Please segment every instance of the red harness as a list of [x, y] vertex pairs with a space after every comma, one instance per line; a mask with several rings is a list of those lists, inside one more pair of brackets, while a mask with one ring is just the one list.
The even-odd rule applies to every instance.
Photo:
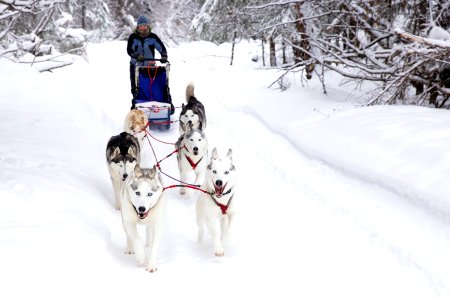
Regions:
[[[209, 193], [212, 199], [217, 206], [221, 209], [222, 215], [226, 215], [227, 211], [228, 208], [233, 197], [232, 195], [231, 197], [226, 205], [220, 203], [213, 197], [214, 193]], [[219, 197], [221, 197], [230, 193], [231, 193], [231, 188], [228, 192], [224, 193]]]
[[198, 165], [201, 161], [203, 157], [196, 163], [193, 162], [192, 159], [185, 154], [185, 156], [187, 160], [193, 169], [195, 170]]
[[[190, 157], [185, 154], [185, 156], [187, 160], [193, 169], [194, 171], [203, 158], [202, 156], [199, 161], [196, 163], [194, 163], [194, 162]], [[185, 144], [183, 147], [188, 153], [189, 151]]]

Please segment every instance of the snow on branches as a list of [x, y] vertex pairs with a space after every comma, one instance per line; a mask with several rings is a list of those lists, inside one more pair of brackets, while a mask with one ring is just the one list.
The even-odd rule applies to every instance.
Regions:
[[[359, 0], [261, 1], [246, 1], [247, 6], [242, 10], [261, 22], [252, 25], [254, 35], [261, 38], [269, 37], [271, 41], [283, 41], [271, 46], [270, 50], [282, 49], [285, 57], [285, 44], [291, 48], [289, 62], [283, 61], [282, 67], [291, 70], [303, 69], [309, 77], [316, 66], [335, 71], [355, 82], [372, 81], [378, 88], [374, 90], [370, 104], [385, 104], [404, 103], [420, 105], [429, 105], [441, 108], [450, 108], [449, 98], [450, 80], [450, 3], [445, 0], [425, 1], [421, 0], [399, 1], [382, 0], [364, 1]], [[263, 18], [269, 15], [273, 17]]]

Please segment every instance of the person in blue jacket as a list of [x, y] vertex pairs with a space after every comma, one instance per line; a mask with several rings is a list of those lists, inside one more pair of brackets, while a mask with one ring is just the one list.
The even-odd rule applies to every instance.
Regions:
[[[143, 63], [147, 60], [155, 59], [155, 48], [160, 53], [161, 57], [160, 62], [165, 64], [168, 60], [168, 57], [166, 47], [157, 35], [151, 32], [151, 29], [148, 18], [144, 16], [138, 16], [136, 31], [129, 36], [127, 44], [127, 52], [130, 57], [130, 70], [131, 92], [134, 98], [136, 93], [135, 74], [135, 70], [136, 64]], [[170, 93], [169, 96], [169, 100], [171, 103]]]

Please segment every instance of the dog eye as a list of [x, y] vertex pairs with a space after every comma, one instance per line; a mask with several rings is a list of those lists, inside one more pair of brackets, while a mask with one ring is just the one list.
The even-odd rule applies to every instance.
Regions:
[[190, 139], [190, 141], [195, 141], [192, 139]]
[[149, 198], [150, 197], [154, 194], [150, 192], [151, 193], [148, 193]]
[[225, 173], [223, 174], [228, 175], [229, 173], [229, 171], [225, 171]]
[[217, 174], [217, 171], [215, 170], [212, 171], [214, 172], [212, 173]]
[[203, 139], [198, 139], [198, 141], [201, 141]]
[[140, 192], [138, 190], [136, 193], [137, 196], [140, 196]]

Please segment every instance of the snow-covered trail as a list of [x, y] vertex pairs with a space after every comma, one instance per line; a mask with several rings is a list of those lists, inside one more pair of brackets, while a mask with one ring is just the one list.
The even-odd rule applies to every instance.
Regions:
[[[294, 287], [299, 276], [308, 282], [305, 295], [310, 295], [320, 289], [317, 282], [328, 281], [328, 287], [322, 296], [341, 294], [355, 299], [369, 289], [373, 289], [372, 293], [364, 297], [376, 299], [382, 297], [397, 298], [412, 298], [433, 297], [434, 291], [440, 296], [449, 297], [450, 279], [446, 271], [450, 265], [443, 258], [450, 249], [450, 228], [440, 216], [387, 188], [373, 184], [351, 173], [334, 169], [316, 160], [307, 157], [288, 140], [276, 134], [266, 125], [271, 120], [263, 120], [245, 109], [229, 109], [228, 98], [238, 95], [245, 98], [245, 89], [262, 88], [253, 81], [242, 81], [240, 87], [237, 82], [246, 76], [232, 71], [226, 77], [239, 78], [228, 82], [209, 83], [208, 79], [216, 72], [222, 75], [228, 71], [220, 66], [215, 70], [210, 66], [211, 74], [195, 73], [201, 83], [208, 82], [207, 94], [201, 97], [208, 109], [208, 135], [214, 144], [226, 149], [227, 142], [237, 146], [238, 161], [237, 166], [241, 166], [241, 190], [246, 222], [245, 226], [248, 231], [240, 236], [239, 245], [256, 235], [260, 238], [255, 247], [253, 268], [283, 273], [292, 270], [296, 275], [292, 277]], [[225, 85], [236, 86], [236, 93], [227, 89], [226, 93], [216, 92]], [[274, 259], [275, 263], [269, 262], [270, 268], [264, 262], [275, 253], [279, 254]], [[188, 65], [184, 74], [194, 66]], [[336, 109], [341, 107], [337, 102]], [[206, 89], [200, 85], [198, 89]]]
[[[244, 245], [247, 238], [252, 243], [244, 248], [257, 247], [258, 251], [245, 258], [255, 265], [251, 268], [261, 269], [258, 273], [271, 272], [291, 275], [279, 278], [281, 286], [287, 286], [286, 296], [296, 294], [319, 299], [328, 298], [333, 295], [353, 299], [360, 297], [371, 299], [408, 297], [414, 299], [434, 297], [434, 293], [428, 291], [436, 289], [441, 296], [448, 293], [447, 263], [441, 259], [449, 249], [449, 227], [434, 215], [388, 190], [332, 168], [316, 160], [306, 157], [287, 140], [277, 135], [251, 115], [231, 112], [230, 118], [237, 124], [245, 123], [247, 127], [235, 126], [219, 126], [217, 133], [238, 145], [240, 160], [237, 166], [241, 166], [241, 190], [245, 223], [245, 232], [239, 232], [240, 238], [238, 245]], [[272, 279], [259, 278], [269, 286]], [[437, 254], [430, 258], [429, 253]]]
[[[270, 120], [262, 120], [245, 107], [246, 100], [266, 88], [258, 79], [274, 76], [265, 72], [222, 66], [220, 53], [213, 56], [216, 46], [190, 45], [174, 48], [170, 55], [172, 64], [171, 91], [177, 106], [184, 100], [184, 90], [190, 79], [195, 81], [197, 97], [205, 104], [208, 120], [207, 134], [210, 148], [217, 147], [223, 152], [232, 147], [239, 178], [237, 196], [239, 211], [233, 230], [233, 237], [224, 258], [214, 257], [210, 240], [199, 246], [196, 242], [194, 198], [181, 198], [175, 189], [168, 191], [169, 204], [159, 259], [159, 270], [151, 275], [135, 265], [134, 257], [123, 254], [126, 242], [119, 214], [113, 207], [112, 192], [104, 159], [105, 146], [109, 137], [120, 132], [130, 104], [127, 60], [123, 42], [115, 42], [108, 45], [92, 45], [89, 49], [89, 65], [81, 63], [46, 75], [53, 86], [70, 88], [61, 109], [57, 107], [58, 97], [50, 92], [36, 102], [41, 105], [15, 128], [12, 121], [6, 124], [20, 143], [12, 147], [8, 158], [0, 162], [12, 165], [1, 179], [12, 178], [2, 182], [2, 197], [15, 200], [13, 204], [4, 202], [7, 213], [0, 211], [1, 231], [3, 279], [7, 279], [4, 292], [8, 299], [21, 299], [38, 295], [50, 299], [73, 299], [97, 297], [116, 299], [148, 296], [166, 298], [228, 299], [234, 297], [293, 299], [444, 299], [450, 298], [449, 262], [444, 259], [450, 250], [450, 233], [448, 225], [430, 212], [381, 186], [371, 184], [353, 174], [334, 169], [320, 161], [306, 156], [293, 142], [270, 129]], [[179, 137], [176, 123], [169, 132], [154, 132], [161, 139], [172, 143]], [[172, 175], [177, 175], [176, 161], [173, 157], [162, 163], [163, 170]], [[160, 159], [173, 150], [172, 146], [153, 142]], [[230, 97], [243, 98], [241, 106], [229, 102]], [[27, 108], [27, 103], [11, 110], [11, 115]], [[19, 161], [15, 153], [27, 153], [28, 160]], [[52, 129], [51, 135], [39, 137], [41, 127], [45, 130]], [[18, 135], [26, 129], [30, 136], [25, 140]], [[59, 143], [47, 143], [47, 137], [57, 138]], [[52, 112], [52, 118], [46, 119], [46, 110]], [[29, 289], [22, 290], [24, 281]]]

